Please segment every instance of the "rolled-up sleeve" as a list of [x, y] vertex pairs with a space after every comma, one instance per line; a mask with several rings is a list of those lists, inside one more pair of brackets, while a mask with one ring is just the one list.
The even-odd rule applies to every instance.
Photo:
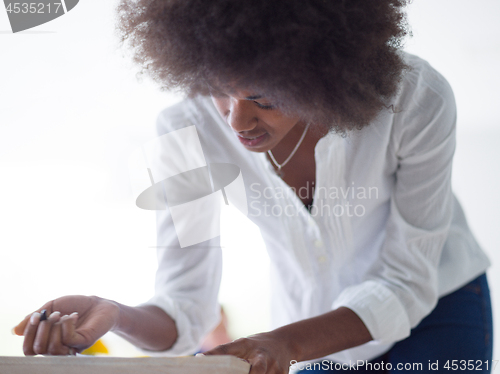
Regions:
[[452, 161], [455, 148], [456, 108], [453, 93], [445, 79], [432, 69], [428, 69], [425, 76], [415, 76], [409, 84], [416, 86], [412, 93], [402, 98], [399, 104], [402, 111], [394, 115], [394, 119], [391, 140], [398, 166], [394, 176], [395, 182], [389, 203], [390, 211], [385, 227], [385, 237], [376, 261], [372, 264], [365, 282], [346, 288], [334, 302], [333, 309], [344, 306], [353, 310], [365, 324], [375, 341], [382, 343], [392, 343], [410, 335], [410, 330], [432, 311], [438, 301], [438, 266], [442, 250], [447, 237], [452, 217], [453, 197], [451, 186]]
[[175, 321], [178, 337], [173, 346], [167, 351], [154, 353], [147, 351], [149, 355], [159, 354], [172, 356], [193, 354], [197, 351], [203, 337], [216, 327], [220, 319], [220, 308], [218, 304], [218, 294], [222, 270], [222, 255], [218, 237], [199, 244], [180, 249], [170, 216], [163, 211], [157, 214], [158, 228], [158, 266], [155, 284], [155, 295], [145, 304], [151, 304], [157, 306], [163, 310]]
[[[157, 253], [158, 265], [155, 282], [155, 295], [144, 304], [157, 306], [166, 312], [175, 322], [178, 335], [177, 339], [169, 350], [161, 352], [145, 351], [146, 354], [153, 356], [161, 355], [166, 356], [188, 355], [194, 353], [198, 350], [202, 340], [220, 321], [220, 308], [218, 302], [218, 295], [222, 272], [222, 253], [220, 245], [220, 236], [197, 244], [181, 247], [170, 211], [166, 209], [156, 211], [157, 223]], [[157, 125], [157, 131], [159, 136], [190, 124], [185, 117], [185, 111], [181, 103], [162, 112], [158, 118]], [[172, 150], [161, 150], [162, 154]]]

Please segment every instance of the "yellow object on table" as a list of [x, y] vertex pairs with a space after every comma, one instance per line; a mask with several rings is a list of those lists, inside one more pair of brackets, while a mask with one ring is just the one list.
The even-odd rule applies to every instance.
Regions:
[[93, 356], [98, 355], [104, 355], [109, 354], [109, 351], [101, 339], [99, 339], [90, 347], [81, 352], [81, 354], [85, 355], [89, 355]]

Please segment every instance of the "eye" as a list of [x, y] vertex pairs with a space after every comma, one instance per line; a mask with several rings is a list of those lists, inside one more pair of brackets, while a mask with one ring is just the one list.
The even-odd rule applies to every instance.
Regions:
[[259, 103], [260, 102], [255, 101], [254, 102], [260, 109], [269, 110], [275, 109], [275, 106], [268, 104], [267, 105]]

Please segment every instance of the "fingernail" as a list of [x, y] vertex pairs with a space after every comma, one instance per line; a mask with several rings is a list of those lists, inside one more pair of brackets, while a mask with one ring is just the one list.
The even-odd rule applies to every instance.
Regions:
[[30, 324], [33, 325], [37, 325], [39, 322], [41, 315], [40, 313], [36, 312], [34, 312], [31, 317], [30, 320]]
[[197, 357], [206, 356], [202, 353], [198, 353], [194, 356]]
[[52, 321], [59, 319], [59, 318], [61, 314], [59, 311], [54, 311], [56, 312], [51, 313], [49, 317], [47, 318]]
[[70, 317], [76, 315], [78, 315], [78, 312], [75, 312], [71, 313]]
[[14, 326], [11, 330], [12, 335], [17, 335], [15, 332], [15, 328]]

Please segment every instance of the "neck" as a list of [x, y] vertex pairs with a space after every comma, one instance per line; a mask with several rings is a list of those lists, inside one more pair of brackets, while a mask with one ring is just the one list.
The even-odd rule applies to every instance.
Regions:
[[[271, 150], [278, 163], [283, 163], [293, 150], [299, 141], [306, 127], [306, 123], [300, 122], [295, 125], [279, 143]], [[326, 127], [312, 124], [309, 127], [301, 145], [297, 150], [293, 158], [298, 157], [300, 158], [304, 153], [309, 153], [314, 148], [318, 141], [328, 133], [328, 129]]]

